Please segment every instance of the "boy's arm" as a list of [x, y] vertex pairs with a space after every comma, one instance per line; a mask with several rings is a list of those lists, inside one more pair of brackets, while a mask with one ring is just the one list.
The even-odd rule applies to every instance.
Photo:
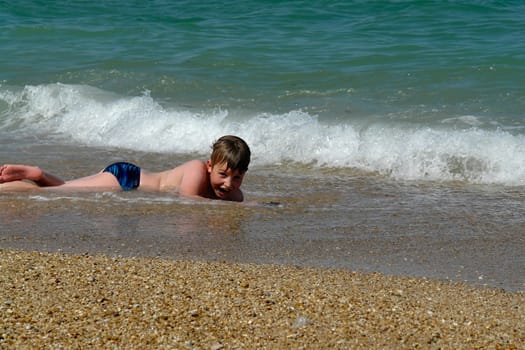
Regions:
[[244, 197], [243, 193], [240, 189], [232, 195], [232, 199], [230, 200], [237, 202], [242, 202], [244, 201]]

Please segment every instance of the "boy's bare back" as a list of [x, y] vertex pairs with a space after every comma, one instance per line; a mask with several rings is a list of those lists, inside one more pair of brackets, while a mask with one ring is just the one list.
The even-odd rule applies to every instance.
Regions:
[[205, 162], [198, 160], [192, 160], [172, 169], [157, 173], [147, 172], [142, 169], [139, 189], [149, 191], [176, 191], [185, 196], [205, 196], [208, 191], [208, 174]]

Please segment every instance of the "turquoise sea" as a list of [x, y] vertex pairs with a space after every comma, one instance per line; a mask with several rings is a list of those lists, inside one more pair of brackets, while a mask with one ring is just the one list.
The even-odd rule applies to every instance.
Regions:
[[244, 184], [245, 197], [254, 205], [243, 207], [210, 203], [193, 203], [180, 198], [137, 194], [26, 194], [0, 193], [0, 216], [4, 230], [0, 246], [83, 252], [92, 251], [127, 254], [301, 264], [433, 277], [518, 290], [525, 289], [525, 27], [525, 4], [521, 1], [178, 1], [0, 1], [0, 163], [34, 163], [67, 178], [91, 174], [114, 160], [131, 160], [150, 170], [168, 169], [189, 158], [207, 158], [212, 141], [224, 134], [237, 134], [252, 147], [253, 161]]

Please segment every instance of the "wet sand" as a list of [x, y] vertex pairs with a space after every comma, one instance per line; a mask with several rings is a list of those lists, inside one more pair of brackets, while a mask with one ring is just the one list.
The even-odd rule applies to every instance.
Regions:
[[[347, 201], [355, 206], [346, 209], [324, 202], [325, 197], [308, 202], [306, 196], [300, 204], [287, 199], [282, 206], [254, 206], [215, 202], [201, 202], [143, 193], [46, 193], [31, 194], [0, 193], [0, 220], [2, 227], [0, 238], [0, 249], [134, 257], [159, 257], [174, 260], [220, 261], [239, 263], [275, 264], [322, 268], [336, 268], [367, 273], [369, 272], [463, 282], [480, 287], [503, 288], [508, 291], [525, 291], [525, 251], [523, 225], [525, 216], [504, 206], [509, 201], [499, 202], [491, 197], [479, 202], [487, 207], [474, 215], [460, 212], [443, 214], [443, 207], [438, 207], [434, 213], [429, 209], [430, 203], [423, 209], [421, 204], [390, 212], [384, 201], [379, 202], [383, 209], [368, 210], [371, 204]], [[495, 222], [497, 214], [508, 212], [507, 223], [501, 226]], [[273, 199], [264, 197], [259, 201], [267, 202]]]
[[365, 348], [422, 349], [520, 349], [525, 347], [525, 294], [506, 292], [500, 289], [482, 289], [462, 284], [418, 278], [385, 276], [377, 273], [368, 274], [332, 269], [290, 267], [275, 265], [167, 260], [156, 258], [119, 258], [100, 255], [26, 252], [11, 250], [0, 250], [0, 349], [45, 348], [200, 349], [289, 349]]

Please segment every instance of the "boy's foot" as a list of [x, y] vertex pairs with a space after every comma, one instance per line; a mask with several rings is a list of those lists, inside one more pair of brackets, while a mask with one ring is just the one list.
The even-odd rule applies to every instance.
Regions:
[[0, 183], [10, 182], [20, 180], [30, 180], [37, 181], [42, 177], [42, 172], [40, 168], [31, 166], [7, 164], [0, 167]]

